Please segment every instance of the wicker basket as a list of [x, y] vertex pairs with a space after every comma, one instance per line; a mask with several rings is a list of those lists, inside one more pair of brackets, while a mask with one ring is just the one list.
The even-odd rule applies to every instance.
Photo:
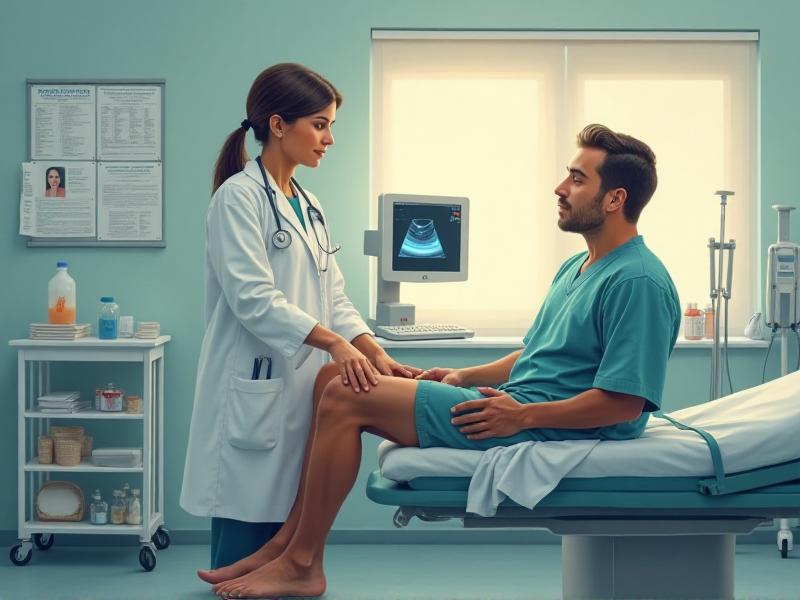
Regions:
[[81, 426], [52, 426], [50, 429], [50, 436], [54, 438], [81, 438], [84, 433], [84, 428]]
[[92, 449], [93, 443], [93, 436], [82, 436], [81, 454], [81, 458], [87, 458], [91, 456]]
[[52, 464], [54, 452], [54, 443], [52, 438], [47, 436], [39, 436], [37, 443], [37, 459], [40, 464]]
[[[82, 521], [84, 514], [85, 500], [82, 490], [73, 483], [65, 481], [49, 481], [44, 483], [36, 494], [35, 509], [37, 519], [41, 521]], [[46, 510], [54, 510], [60, 514], [49, 514]]]
[[54, 452], [56, 465], [64, 466], [72, 466], [79, 465], [81, 461], [82, 439], [56, 437], [54, 440]]

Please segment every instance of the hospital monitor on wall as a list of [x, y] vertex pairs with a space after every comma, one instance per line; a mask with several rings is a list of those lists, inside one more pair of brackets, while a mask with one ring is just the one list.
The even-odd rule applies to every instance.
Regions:
[[431, 283], [439, 282], [466, 281], [468, 276], [469, 200], [464, 197], [402, 194], [389, 193], [379, 196], [378, 229], [365, 231], [364, 251], [367, 256], [377, 256], [378, 262], [376, 325], [413, 325], [415, 321], [415, 308], [413, 304], [399, 303], [399, 282]]

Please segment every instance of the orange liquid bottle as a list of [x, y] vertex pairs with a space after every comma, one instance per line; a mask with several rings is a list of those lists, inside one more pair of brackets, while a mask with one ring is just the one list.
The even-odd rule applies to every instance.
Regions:
[[50, 281], [48, 285], [48, 322], [51, 324], [74, 324], [76, 321], [76, 288], [74, 279], [70, 277], [67, 271], [68, 264], [64, 261], [57, 262], [57, 273]]
[[705, 325], [705, 319], [703, 314], [697, 307], [697, 303], [688, 303], [687, 307], [684, 313], [684, 338], [688, 340], [700, 340], [703, 338]]

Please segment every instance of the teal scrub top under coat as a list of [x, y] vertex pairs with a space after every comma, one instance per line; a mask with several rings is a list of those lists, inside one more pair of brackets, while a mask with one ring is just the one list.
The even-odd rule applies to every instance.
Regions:
[[637, 236], [610, 252], [581, 273], [581, 267], [588, 257], [588, 252], [583, 252], [567, 260], [558, 271], [545, 300], [524, 340], [525, 348], [513, 367], [508, 382], [498, 388], [524, 403], [567, 399], [592, 388], [640, 396], [646, 400], [642, 415], [637, 419], [606, 427], [575, 430], [553, 430], [551, 439], [567, 438], [631, 439], [640, 435], [646, 424], [649, 414], [660, 407], [667, 363], [679, 332], [681, 317], [680, 303], [675, 287], [664, 265], [645, 245], [642, 236]]
[[306, 226], [302, 210], [301, 211], [300, 201], [299, 197], [287, 197], [287, 199], [294, 211], [297, 216], [299, 221], [305, 230]]

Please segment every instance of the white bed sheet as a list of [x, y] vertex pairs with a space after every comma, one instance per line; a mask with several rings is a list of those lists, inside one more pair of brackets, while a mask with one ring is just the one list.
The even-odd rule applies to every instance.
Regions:
[[[727, 474], [776, 464], [800, 458], [800, 371], [778, 379], [710, 402], [667, 413], [685, 424], [704, 429], [714, 436], [719, 444]], [[601, 441], [584, 460], [570, 472], [569, 478], [713, 476], [713, 468], [708, 446], [695, 432], [679, 430], [663, 418], [651, 417], [643, 435], [635, 440], [619, 441]], [[395, 481], [407, 481], [419, 477], [471, 477], [484, 451], [441, 448], [425, 449], [402, 447], [385, 440], [378, 447], [379, 464], [382, 475]], [[564, 442], [539, 442], [545, 444], [560, 444]]]

